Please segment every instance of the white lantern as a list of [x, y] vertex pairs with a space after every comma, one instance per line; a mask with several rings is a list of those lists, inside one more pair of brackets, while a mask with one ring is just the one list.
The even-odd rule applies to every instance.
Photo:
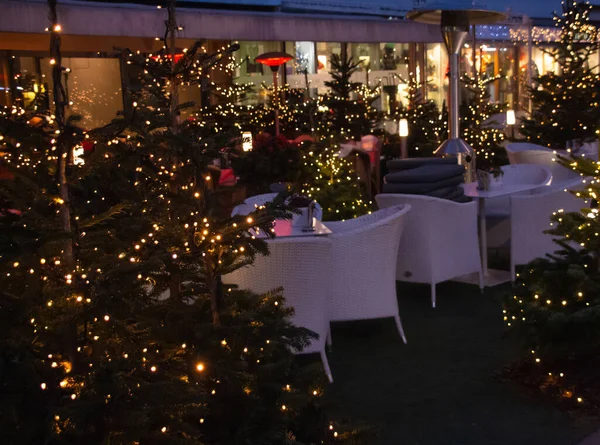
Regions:
[[82, 146], [78, 145], [73, 149], [73, 161], [74, 165], [84, 165], [85, 161], [83, 157], [84, 153], [84, 149]]
[[253, 147], [252, 146], [252, 133], [248, 131], [246, 131], [242, 133], [242, 147], [243, 151], [251, 151]]
[[515, 111], [511, 109], [506, 111], [506, 124], [509, 125], [515, 125], [516, 123], [516, 118]]
[[408, 123], [407, 119], [403, 118], [404, 119], [400, 119], [399, 124], [399, 136], [402, 137], [408, 137], [409, 133], [408, 127]]

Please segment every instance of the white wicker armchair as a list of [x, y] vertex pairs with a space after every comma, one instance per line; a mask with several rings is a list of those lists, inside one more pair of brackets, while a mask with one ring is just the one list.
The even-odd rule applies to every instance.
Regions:
[[[232, 216], [238, 215], [246, 215], [254, 211], [256, 206], [260, 206], [274, 200], [278, 195], [278, 193], [268, 193], [266, 194], [256, 195], [248, 198], [241, 204], [235, 207], [232, 212]], [[317, 203], [315, 207], [314, 217], [320, 221], [322, 218], [322, 207]], [[299, 216], [295, 214], [294, 219], [300, 218]]]
[[[502, 180], [504, 184], [516, 185], [517, 184], [526, 184], [539, 185], [541, 188], [550, 185], [553, 177], [551, 172], [548, 167], [541, 165], [523, 164], [517, 165], [505, 165], [501, 167], [503, 173]], [[486, 216], [493, 216], [508, 217], [510, 213], [510, 205], [509, 196], [500, 196], [502, 197], [491, 198], [486, 200]], [[531, 194], [530, 190], [519, 194], [526, 195]]]
[[418, 195], [394, 194], [378, 194], [375, 199], [381, 209], [400, 204], [410, 204], [411, 210], [407, 216], [404, 231], [398, 252], [396, 280], [430, 284], [432, 306], [436, 307], [436, 283], [445, 281], [475, 272], [479, 274], [479, 286], [483, 290], [483, 279], [478, 241], [477, 202], [459, 203], [443, 199]]
[[515, 142], [517, 143], [508, 143], [505, 147], [510, 164], [515, 164], [526, 163], [524, 162], [520, 162], [520, 154], [527, 151], [531, 153], [531, 151], [552, 153], [552, 150], [546, 147], [530, 143]]
[[[570, 180], [579, 176], [579, 174], [568, 168], [564, 167], [557, 162], [557, 154], [551, 150], [540, 147], [540, 149], [514, 151], [511, 155], [513, 159], [510, 160], [511, 164], [529, 164], [542, 165], [548, 168], [552, 175], [552, 185], [559, 183], [560, 188], [565, 182]], [[528, 146], [534, 144], [522, 144]], [[510, 145], [506, 149], [508, 154], [508, 152]], [[521, 144], [513, 144], [517, 146]]]
[[264, 205], [268, 202], [273, 201], [277, 197], [278, 193], [266, 193], [249, 197], [244, 200], [244, 204], [246, 204], [252, 207]]
[[350, 220], [324, 223], [333, 232], [330, 236], [332, 244], [332, 268], [328, 272], [331, 282], [331, 321], [348, 321], [394, 317], [400, 335], [406, 344], [406, 339], [399, 314], [396, 287], [396, 263], [398, 247], [403, 230], [405, 218], [410, 209], [409, 205], [395, 206]]
[[[506, 245], [510, 238], [510, 195], [488, 199], [486, 200], [485, 209], [487, 233], [487, 246], [490, 248], [497, 248]], [[516, 165], [506, 165], [501, 167], [504, 173], [503, 178], [503, 184], [531, 184], [540, 186], [539, 190], [546, 189], [551, 183], [553, 179], [552, 174], [548, 167], [543, 165], [527, 164], [520, 164]], [[535, 191], [525, 191], [512, 196], [532, 194]], [[539, 150], [539, 153], [545, 156], [549, 154]]]
[[582, 185], [581, 179], [575, 179], [563, 190], [552, 189], [546, 192], [523, 196], [512, 196], [511, 201], [511, 278], [513, 282], [516, 276], [515, 271], [515, 266], [526, 264], [534, 259], [556, 251], [560, 248], [553, 240], [553, 236], [542, 232], [551, 228], [550, 223], [550, 218], [553, 213], [560, 210], [567, 212], [578, 212], [583, 208], [590, 205], [586, 201], [571, 194], [567, 190], [579, 190]]
[[284, 237], [268, 241], [270, 254], [266, 256], [258, 256], [252, 264], [224, 276], [222, 281], [259, 293], [264, 293], [279, 287], [283, 287], [283, 294], [287, 305], [294, 308], [295, 312], [292, 322], [297, 326], [305, 327], [318, 334], [319, 338], [302, 351], [295, 351], [299, 353], [319, 352], [329, 381], [333, 381], [325, 350], [326, 341], [329, 335], [329, 307], [331, 243], [327, 237], [310, 236], [308, 237]]

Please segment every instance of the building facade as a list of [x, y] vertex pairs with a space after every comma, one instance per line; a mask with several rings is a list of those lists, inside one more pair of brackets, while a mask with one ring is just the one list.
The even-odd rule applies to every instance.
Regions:
[[[233, 42], [241, 44], [228, 70], [211, 73], [211, 81], [220, 84], [240, 83], [271, 84], [272, 74], [254, 60], [261, 52], [284, 51], [295, 57], [282, 72], [283, 81], [293, 88], [308, 88], [311, 94], [325, 92], [331, 54], [345, 52], [363, 64], [353, 80], [381, 88], [377, 106], [387, 112], [392, 103], [405, 102], [407, 82], [412, 75], [420, 82], [422, 97], [433, 100], [441, 107], [446, 100], [448, 62], [438, 27], [406, 21], [403, 16], [415, 6], [412, 0], [380, 0], [373, 4], [363, 0], [229, 0], [218, 2], [197, 0], [182, 2], [177, 11], [177, 21], [180, 27], [178, 46], [186, 47], [198, 39], [204, 40], [204, 49], [211, 51]], [[63, 30], [62, 42], [67, 90], [73, 113], [82, 115], [83, 125], [89, 128], [109, 122], [124, 106], [123, 88], [133, 75], [119, 57], [118, 48], [149, 53], [159, 51], [165, 27], [166, 9], [157, 7], [157, 1], [123, 2], [59, 0], [58, 15]], [[463, 73], [477, 72], [490, 76], [503, 76], [489, 85], [490, 101], [508, 104], [512, 109], [527, 108], [526, 90], [533, 75], [558, 69], [546, 50], [555, 43], [557, 36], [548, 17], [536, 18], [509, 12], [504, 23], [474, 28], [462, 54], [461, 67]], [[17, 96], [26, 100], [40, 89], [49, 89], [49, 36], [47, 32], [47, 6], [45, 0], [4, 0], [0, 5], [0, 104], [10, 105]], [[201, 101], [198, 88], [182, 91], [183, 99]], [[266, 100], [258, 88], [251, 101]]]

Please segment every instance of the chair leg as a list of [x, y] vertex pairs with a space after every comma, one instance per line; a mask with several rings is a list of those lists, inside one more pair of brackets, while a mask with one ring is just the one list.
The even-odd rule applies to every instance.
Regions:
[[320, 354], [323, 366], [326, 374], [330, 383], [333, 383], [333, 378], [329, 365], [327, 357], [325, 350], [321, 350]]
[[431, 285], [431, 295], [432, 307], [435, 308], [436, 308], [436, 285], [437, 284], [433, 283]]
[[482, 293], [484, 293], [484, 289], [485, 285], [484, 282], [484, 278], [482, 270], [481, 269], [478, 273], [479, 279], [479, 286]]
[[407, 345], [407, 340], [404, 332], [401, 320], [399, 315], [397, 315], [394, 317], [396, 324], [397, 328], [402, 339], [405, 345], [406, 343]]

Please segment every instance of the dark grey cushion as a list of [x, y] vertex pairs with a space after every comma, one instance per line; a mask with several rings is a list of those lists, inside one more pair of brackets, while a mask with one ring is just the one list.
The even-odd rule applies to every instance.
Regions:
[[445, 187], [438, 189], [425, 193], [428, 196], [436, 197], [441, 198], [445, 198], [449, 195], [453, 193], [457, 188], [460, 188], [457, 186], [451, 186], [449, 187]]
[[385, 175], [385, 182], [390, 183], [430, 183], [435, 182], [458, 175], [464, 174], [465, 170], [464, 166], [456, 164], [449, 165], [427, 165], [408, 170], [399, 171]]
[[417, 158], [399, 159], [391, 160], [387, 162], [387, 168], [390, 172], [394, 171], [405, 170], [416, 168], [425, 165], [438, 165], [457, 164], [457, 158], [453, 157], [442, 158], [440, 157], [425, 157], [423, 158]]
[[448, 193], [441, 198], [445, 199], [454, 200], [463, 196], [464, 196], [464, 189], [461, 187], [457, 187], [452, 191]]
[[473, 200], [469, 197], [464, 195], [461, 196], [453, 199], [452, 200], [459, 203], [465, 203], [470, 202]]
[[439, 181], [427, 183], [408, 184], [406, 183], [384, 183], [382, 189], [383, 193], [393, 193], [416, 194], [425, 194], [434, 190], [446, 187], [457, 186], [463, 182], [463, 175], [456, 175], [456, 176], [444, 179]]

